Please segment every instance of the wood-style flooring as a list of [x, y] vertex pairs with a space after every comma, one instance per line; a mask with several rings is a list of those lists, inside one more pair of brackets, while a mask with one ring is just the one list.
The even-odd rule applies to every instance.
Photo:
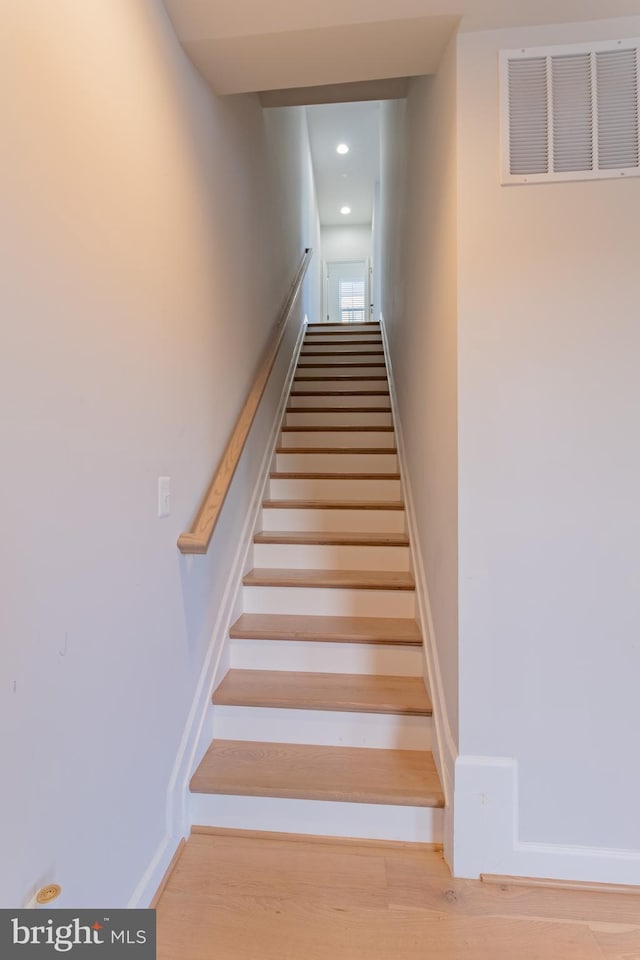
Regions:
[[253, 835], [229, 831], [194, 832], [183, 849], [158, 904], [158, 960], [640, 960], [640, 896], [637, 892], [613, 893], [451, 879], [448, 868], [437, 849], [420, 849], [408, 845]]

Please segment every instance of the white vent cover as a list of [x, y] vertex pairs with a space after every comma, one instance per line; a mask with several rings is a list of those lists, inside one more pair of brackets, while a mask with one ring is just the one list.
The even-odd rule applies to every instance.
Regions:
[[591, 44], [502, 51], [500, 55], [501, 91], [502, 183], [524, 183], [640, 175], [640, 39]]

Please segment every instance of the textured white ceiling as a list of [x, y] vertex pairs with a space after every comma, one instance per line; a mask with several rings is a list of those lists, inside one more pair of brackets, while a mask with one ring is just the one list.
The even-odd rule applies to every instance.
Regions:
[[[375, 183], [379, 175], [379, 125], [380, 107], [378, 102], [315, 105], [307, 108], [311, 149], [321, 225], [370, 224]], [[349, 153], [343, 156], [336, 153], [336, 145], [342, 141], [350, 147]], [[345, 204], [351, 207], [352, 213], [346, 217], [340, 214], [340, 207]]]

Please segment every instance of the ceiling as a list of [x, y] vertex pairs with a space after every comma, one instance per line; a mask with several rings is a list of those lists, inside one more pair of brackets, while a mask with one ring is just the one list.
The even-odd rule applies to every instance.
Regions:
[[309, 0], [302, 3], [298, 0], [237, 0], [233, 3], [221, 3], [217, 0], [163, 0], [186, 52], [217, 94], [256, 92], [329, 84], [338, 84], [432, 73], [452, 32], [598, 19], [638, 15], [639, 0], [442, 0]]
[[[310, 142], [320, 220], [323, 226], [333, 225], [370, 224], [372, 217], [372, 208], [375, 183], [379, 176], [380, 107], [378, 102], [315, 105], [307, 108]], [[336, 151], [337, 143], [346, 143], [350, 148], [348, 154], [341, 156]], [[352, 212], [346, 216], [339, 213], [342, 205], [348, 205]]]
[[[319, 104], [307, 108], [314, 169], [322, 225], [369, 223], [379, 160], [378, 99], [405, 95], [406, 78], [436, 72], [442, 53], [454, 32], [593, 20], [638, 15], [640, 0], [304, 0], [235, 0], [234, 4], [211, 0], [163, 0], [181, 43], [196, 66], [216, 94], [259, 92], [264, 106]], [[334, 147], [340, 139], [350, 144], [352, 150], [345, 158], [337, 155]], [[353, 209], [348, 219], [340, 215], [339, 208], [346, 203]], [[372, 102], [333, 103], [344, 100]]]

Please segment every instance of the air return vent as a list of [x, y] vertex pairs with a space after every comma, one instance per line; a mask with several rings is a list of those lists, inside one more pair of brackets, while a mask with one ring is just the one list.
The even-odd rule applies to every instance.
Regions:
[[640, 175], [640, 39], [595, 44], [502, 51], [500, 55], [501, 84], [502, 182], [506, 184], [632, 176]]

